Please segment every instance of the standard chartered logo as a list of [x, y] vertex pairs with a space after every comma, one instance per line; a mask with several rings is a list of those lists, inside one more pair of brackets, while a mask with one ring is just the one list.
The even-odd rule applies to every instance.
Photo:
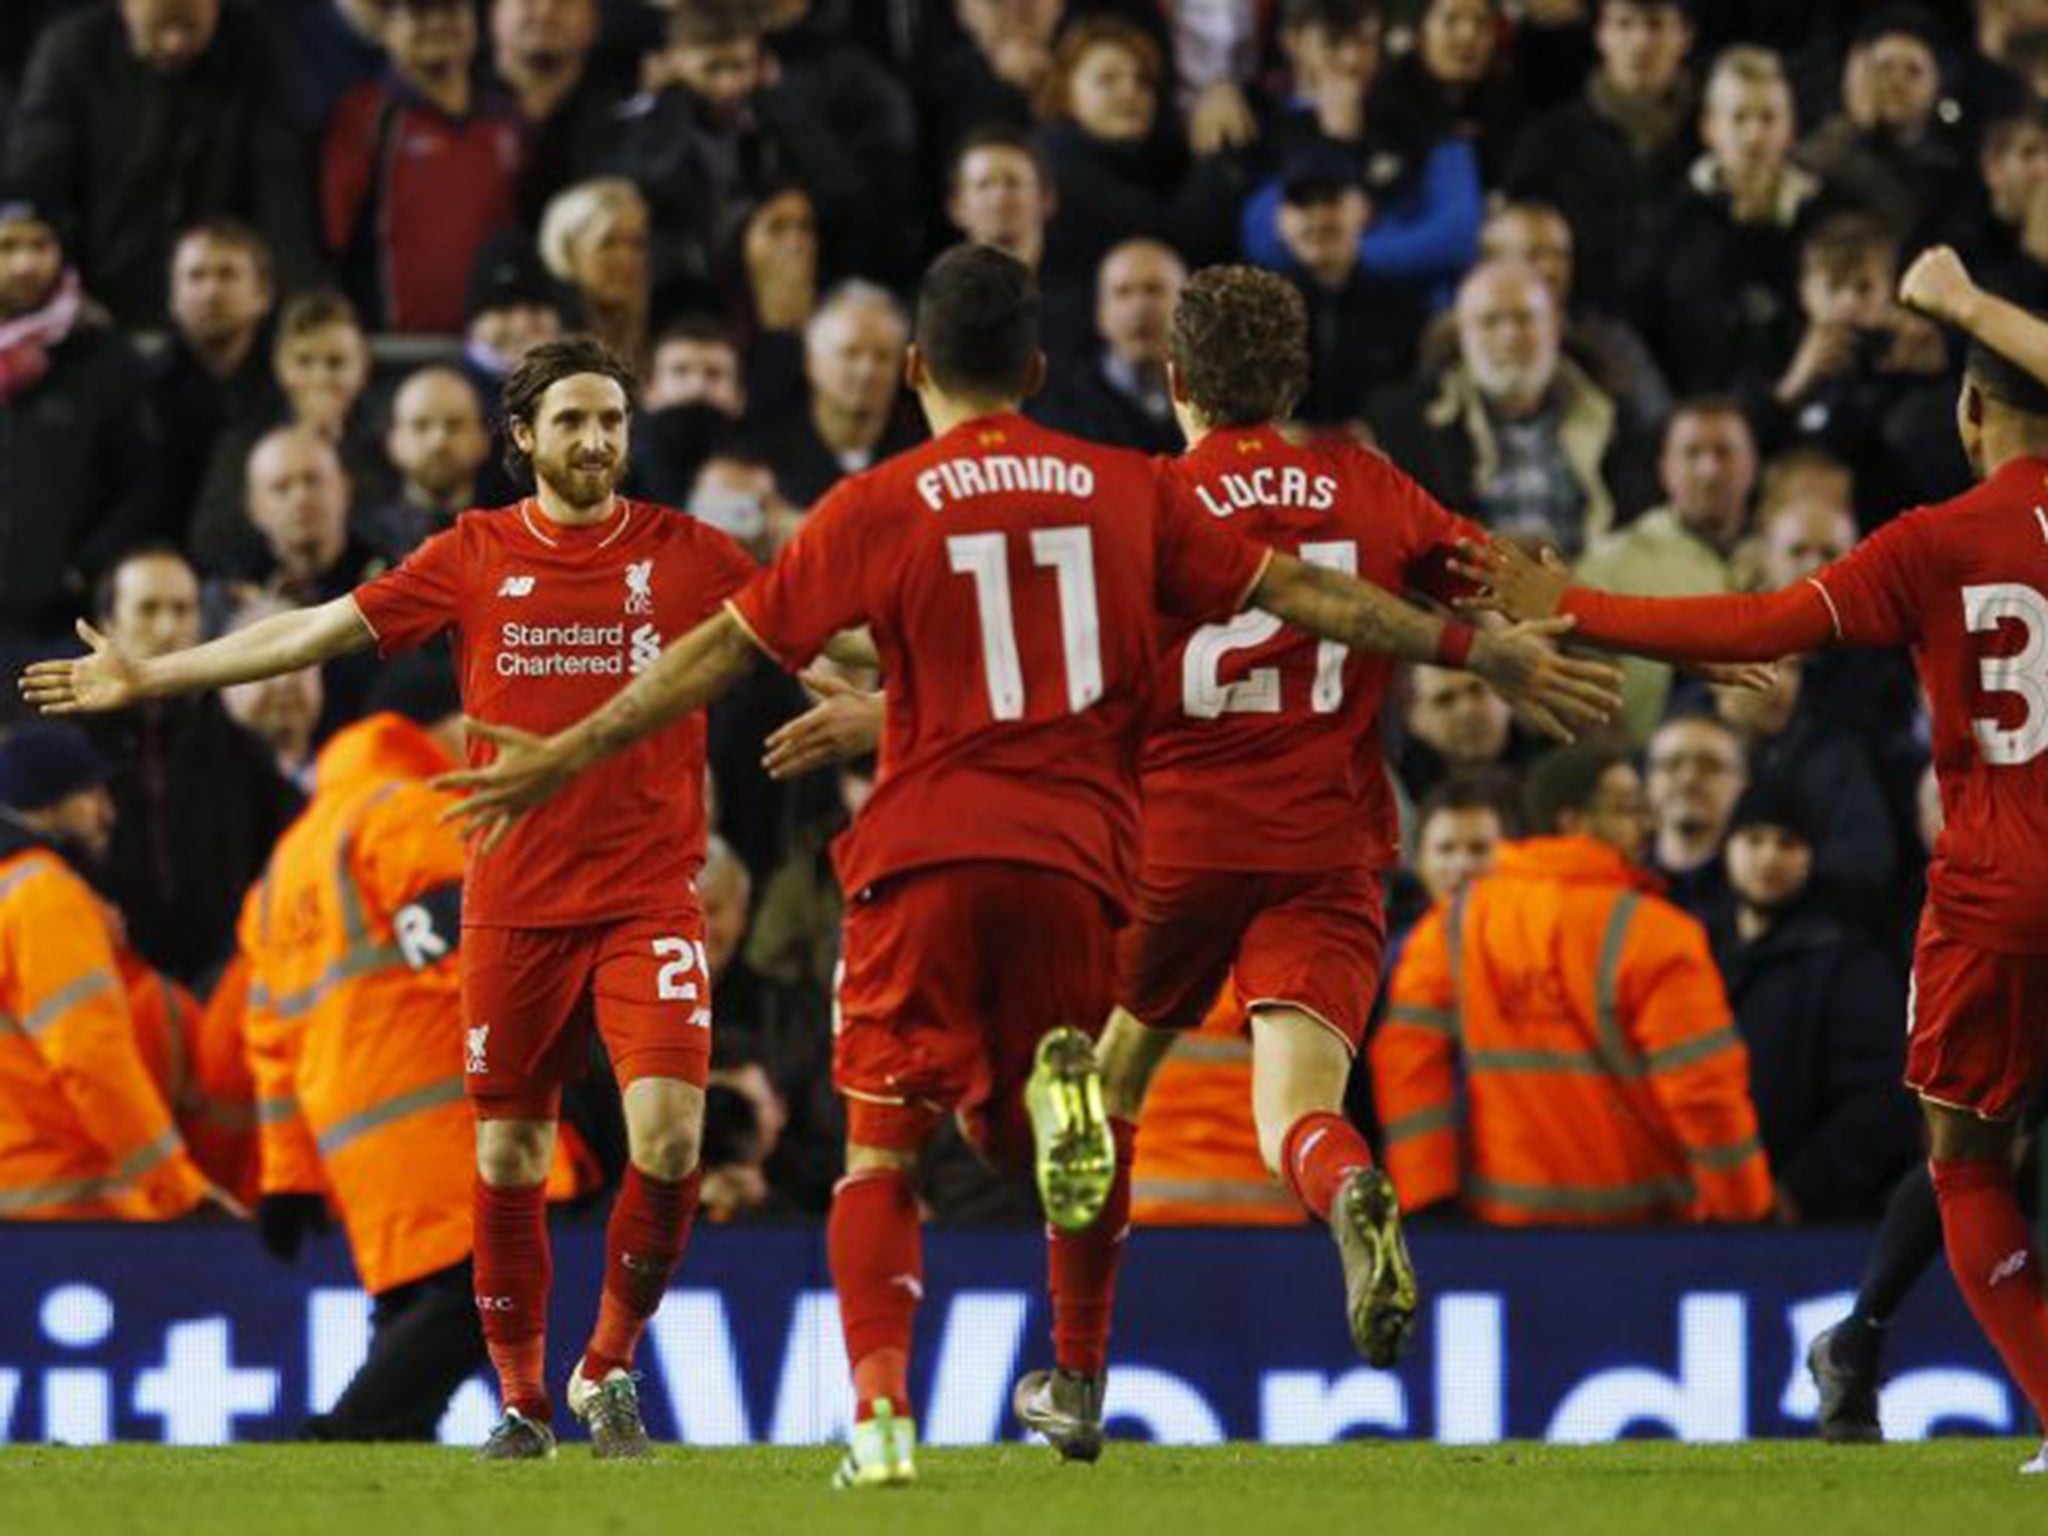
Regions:
[[540, 625], [507, 622], [502, 625], [494, 669], [500, 677], [543, 678], [638, 675], [657, 660], [664, 642], [660, 631], [652, 624], [637, 625], [629, 637], [625, 623]]

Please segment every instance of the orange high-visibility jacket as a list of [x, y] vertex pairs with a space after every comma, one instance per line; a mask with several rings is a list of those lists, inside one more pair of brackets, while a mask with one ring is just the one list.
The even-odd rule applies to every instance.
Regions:
[[1701, 924], [1645, 888], [1650, 881], [1604, 844], [1583, 837], [1551, 837], [1505, 845], [1495, 871], [1428, 915], [1411, 936], [1393, 977], [1390, 1012], [1371, 1049], [1374, 1088], [1387, 1140], [1387, 1165], [1406, 1208], [1457, 1197], [1476, 1218], [1494, 1223], [1621, 1223], [1665, 1219], [1744, 1221], [1768, 1216], [1774, 1199], [1748, 1088], [1748, 1064]]
[[1132, 1220], [1144, 1225], [1219, 1225], [1292, 1224], [1307, 1219], [1295, 1198], [1268, 1173], [1260, 1152], [1252, 1105], [1252, 1051], [1247, 1018], [1233, 986], [1226, 984], [1200, 1028], [1183, 1036], [1157, 1071], [1146, 1098], [1133, 1173]]
[[139, 1049], [184, 1138], [188, 1152], [208, 1178], [248, 1207], [259, 1196], [254, 1085], [242, 1036], [242, 1013], [248, 967], [239, 956], [228, 966], [203, 1009], [186, 989], [149, 965], [136, 951], [124, 945], [117, 952]]
[[377, 714], [335, 735], [318, 757], [313, 801], [280, 840], [264, 876], [244, 906], [239, 937], [250, 965], [245, 1031], [259, 1108], [263, 1192], [328, 1192], [338, 1210], [363, 1284], [373, 1295], [455, 1264], [470, 1255], [474, 1130], [464, 1088], [456, 955], [463, 856], [460, 840], [439, 818], [453, 800], [424, 782], [454, 763], [426, 732], [397, 714]]
[[99, 899], [54, 850], [0, 825], [7, 842], [0, 850], [0, 1218], [163, 1220], [185, 1215], [203, 1197], [205, 1184], [139, 1051], [109, 921]]

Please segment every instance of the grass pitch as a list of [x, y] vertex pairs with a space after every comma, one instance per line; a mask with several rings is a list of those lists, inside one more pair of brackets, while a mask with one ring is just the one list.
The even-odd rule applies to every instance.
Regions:
[[1065, 1467], [1041, 1446], [925, 1450], [916, 1488], [837, 1495], [826, 1486], [836, 1453], [822, 1449], [665, 1450], [653, 1464], [595, 1464], [580, 1443], [549, 1464], [480, 1466], [455, 1449], [276, 1446], [197, 1450], [150, 1447], [0, 1449], [0, 1527], [8, 1536], [264, 1532], [264, 1536], [439, 1536], [444, 1533], [539, 1536], [560, 1532], [821, 1536], [842, 1531], [944, 1536], [1023, 1531], [1089, 1536], [1274, 1536], [1274, 1532], [1457, 1533], [1735, 1533], [1740, 1536], [1845, 1532], [1997, 1533], [2048, 1528], [2048, 1479], [2015, 1475], [2034, 1442], [1950, 1439], [1926, 1444], [1840, 1449], [1799, 1442], [1710, 1447], [1652, 1443], [1576, 1448], [1523, 1444], [1470, 1448], [1363, 1442], [1320, 1448], [1112, 1446], [1097, 1467]]

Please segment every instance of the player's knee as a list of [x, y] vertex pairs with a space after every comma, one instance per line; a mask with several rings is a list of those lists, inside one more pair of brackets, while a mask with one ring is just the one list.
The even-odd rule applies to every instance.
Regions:
[[477, 1172], [484, 1183], [494, 1188], [520, 1188], [543, 1182], [547, 1177], [552, 1150], [552, 1126], [544, 1122], [486, 1121], [479, 1124], [477, 1143]]
[[678, 1181], [686, 1177], [697, 1167], [701, 1149], [701, 1126], [694, 1121], [677, 1118], [652, 1127], [636, 1128], [631, 1137], [630, 1155], [635, 1166], [645, 1175], [668, 1182]]

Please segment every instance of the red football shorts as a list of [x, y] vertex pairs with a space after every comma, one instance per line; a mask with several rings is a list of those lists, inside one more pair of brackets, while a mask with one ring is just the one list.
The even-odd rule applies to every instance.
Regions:
[[1113, 917], [1101, 892], [1077, 878], [1046, 867], [985, 860], [945, 865], [890, 878], [850, 899], [845, 913], [834, 1039], [834, 1082], [848, 1101], [849, 1139], [855, 1144], [907, 1152], [918, 1148], [948, 1111], [955, 1112], [968, 1139], [991, 1161], [1007, 1169], [1029, 1168], [1032, 1140], [1021, 1097], [1039, 1039], [1055, 1027], [1072, 1026], [1096, 1037], [1113, 1002]]
[[1155, 1028], [1185, 1030], [1199, 1026], [1228, 977], [1248, 1012], [1265, 1003], [1299, 1009], [1326, 1025], [1354, 1052], [1363, 1038], [1380, 979], [1386, 929], [1381, 877], [1373, 870], [1355, 867], [1324, 871], [1248, 873], [1150, 867], [1141, 876], [1136, 920], [1118, 937], [1118, 1000], [1142, 1023]]
[[1917, 1093], [1934, 1102], [1997, 1120], [2011, 1119], [2027, 1108], [2048, 1054], [2048, 955], [1994, 952], [1975, 948], [1944, 933], [1930, 911], [1923, 913], [1914, 952], [1905, 1083]]
[[557, 1117], [561, 1088], [584, 1070], [592, 1024], [603, 1038], [620, 1086], [647, 1077], [677, 1078], [701, 1087], [707, 1082], [711, 1045], [711, 992], [703, 941], [703, 917], [696, 908], [680, 908], [665, 914], [576, 927], [533, 929], [478, 927], [465, 929], [460, 954], [467, 1090], [479, 1119], [552, 1119]]

